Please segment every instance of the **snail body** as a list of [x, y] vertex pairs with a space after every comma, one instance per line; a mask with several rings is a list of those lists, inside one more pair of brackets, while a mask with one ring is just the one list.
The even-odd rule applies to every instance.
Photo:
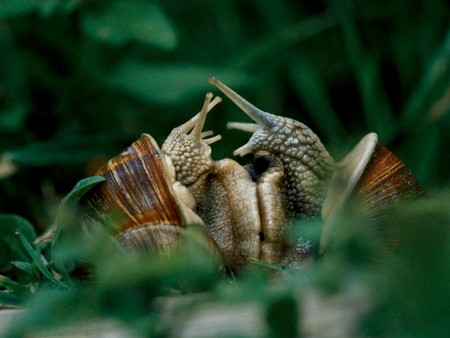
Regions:
[[[119, 155], [111, 159], [97, 171], [96, 175], [105, 177], [105, 182], [92, 189], [82, 198], [81, 203], [84, 213], [84, 228], [100, 223], [113, 228], [113, 233], [123, 246], [142, 251], [155, 251], [163, 249], [169, 249], [177, 244], [187, 224], [193, 224], [204, 225], [203, 221], [194, 211], [196, 204], [195, 199], [186, 187], [175, 180], [175, 169], [170, 157], [165, 156], [154, 139], [148, 133], [143, 135]], [[213, 253], [218, 255], [218, 250], [214, 241], [206, 231], [203, 231], [205, 240]], [[220, 100], [210, 101], [212, 96], [208, 95], [204, 109], [204, 115], [215, 106]], [[188, 122], [192, 124], [198, 119], [198, 115]]]
[[258, 203], [256, 192], [256, 185], [247, 171], [235, 161], [230, 159], [224, 159], [217, 161], [212, 161], [210, 144], [220, 139], [220, 135], [205, 140], [202, 136], [211, 136], [212, 132], [202, 132], [207, 112], [206, 108], [213, 94], [208, 94], [202, 111], [194, 123], [189, 122], [173, 130], [162, 145], [162, 151], [173, 163], [176, 174], [176, 180], [194, 196], [196, 203], [196, 211], [205, 224], [207, 230], [215, 240], [224, 257], [228, 266], [232, 266], [235, 271], [241, 270], [246, 265], [248, 258], [259, 258], [259, 242], [260, 225]]
[[122, 244], [152, 251], [175, 245], [187, 224], [195, 223], [203, 226], [205, 237], [213, 251], [220, 251], [227, 266], [234, 272], [245, 270], [251, 260], [256, 259], [269, 263], [296, 266], [309, 265], [314, 250], [307, 238], [291, 239], [292, 226], [305, 219], [322, 218], [324, 223], [320, 246], [323, 251], [327, 244], [329, 232], [333, 230], [333, 220], [351, 198], [358, 197], [362, 207], [380, 210], [393, 201], [421, 196], [424, 192], [415, 178], [398, 158], [378, 143], [377, 134], [371, 133], [365, 136], [344, 160], [336, 163], [313, 131], [305, 125], [295, 120], [261, 111], [217, 79], [211, 77], [210, 82], [218, 88], [249, 116], [255, 123], [229, 123], [228, 127], [253, 133], [248, 142], [233, 152], [235, 156], [254, 155], [254, 164], [243, 167], [232, 159], [212, 160], [210, 145], [222, 137], [203, 130], [207, 114], [221, 99], [207, 94], [201, 111], [190, 120], [173, 130], [160, 148], [150, 136], [145, 134], [120, 155], [108, 162], [98, 173], [106, 178], [106, 182], [95, 187], [84, 199], [89, 219], [115, 224], [117, 237]]

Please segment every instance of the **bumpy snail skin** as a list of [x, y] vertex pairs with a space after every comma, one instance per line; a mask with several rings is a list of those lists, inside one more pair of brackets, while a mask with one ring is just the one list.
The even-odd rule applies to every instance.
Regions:
[[319, 215], [326, 192], [329, 180], [334, 169], [334, 162], [317, 136], [306, 125], [294, 120], [264, 112], [255, 107], [217, 79], [211, 77], [210, 82], [216, 86], [247, 114], [250, 118], [257, 123], [252, 126], [233, 123], [228, 125], [230, 127], [253, 132], [249, 141], [243, 146], [236, 150], [233, 154], [242, 156], [252, 152], [256, 157], [261, 153], [267, 153], [279, 159], [284, 171], [283, 183], [288, 203], [288, 216], [293, 217], [310, 217]]
[[193, 194], [196, 204], [196, 212], [204, 222], [208, 230], [217, 243], [225, 258], [228, 265], [235, 271], [241, 270], [248, 263], [247, 258], [256, 258], [259, 254], [259, 241], [260, 223], [258, 206], [256, 194], [256, 185], [252, 180], [248, 172], [235, 161], [228, 159], [217, 161], [212, 161], [210, 144], [220, 139], [219, 135], [207, 139], [203, 137], [210, 137], [214, 133], [202, 131], [207, 114], [220, 100], [216, 98], [212, 102], [212, 94], [208, 93], [202, 111], [192, 119], [181, 126], [173, 130], [162, 146], [162, 151], [172, 160], [176, 174], [176, 179]]

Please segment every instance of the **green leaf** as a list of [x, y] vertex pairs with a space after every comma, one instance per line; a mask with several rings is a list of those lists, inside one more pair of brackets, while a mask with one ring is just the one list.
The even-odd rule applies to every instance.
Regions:
[[55, 226], [59, 227], [63, 227], [65, 223], [72, 213], [76, 205], [82, 196], [96, 185], [100, 183], [105, 181], [105, 178], [101, 176], [93, 176], [80, 180], [74, 187], [62, 200], [60, 204], [58, 209], [57, 214], [55, 221]]
[[52, 282], [57, 285], [66, 288], [70, 288], [66, 284], [59, 280], [55, 278], [52, 274], [47, 268], [43, 262], [38, 252], [35, 251], [32, 246], [21, 232], [20, 229], [17, 233], [26, 251], [29, 255], [36, 266], [46, 278]]
[[84, 31], [89, 35], [97, 39], [102, 40], [113, 45], [120, 46], [132, 40], [152, 45], [162, 49], [171, 50], [177, 46], [178, 42], [178, 37], [171, 21], [165, 15], [159, 6], [153, 3], [146, 3], [123, 1], [111, 1], [106, 7], [87, 13], [82, 18], [82, 26]]
[[241, 72], [235, 72], [218, 68], [195, 64], [151, 64], [136, 60], [127, 60], [119, 66], [111, 76], [106, 79], [110, 85], [128, 93], [144, 101], [155, 104], [176, 104], [184, 101], [192, 96], [206, 92], [215, 89], [208, 82], [209, 77], [214, 75], [232, 87], [238, 84], [241, 86], [247, 82], [249, 78]]
[[75, 203], [88, 191], [94, 186], [100, 183], [105, 181], [105, 178], [101, 176], [93, 176], [82, 179], [78, 182], [77, 183], [74, 187], [64, 198], [61, 203], [64, 204]]
[[33, 275], [34, 271], [34, 266], [32, 263], [20, 261], [11, 261], [11, 264], [14, 266], [30, 275]]
[[247, 260], [252, 264], [262, 267], [268, 270], [270, 269], [280, 271], [288, 271], [284, 265], [280, 264], [269, 263], [262, 260], [250, 258]]

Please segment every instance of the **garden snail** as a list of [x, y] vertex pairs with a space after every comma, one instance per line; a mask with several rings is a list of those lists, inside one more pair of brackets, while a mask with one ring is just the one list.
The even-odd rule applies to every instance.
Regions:
[[[97, 175], [104, 176], [105, 182], [91, 190], [82, 198], [81, 202], [84, 212], [83, 225], [88, 227], [95, 223], [99, 223], [113, 227], [119, 242], [125, 246], [144, 251], [153, 251], [172, 247], [178, 240], [186, 224], [203, 224], [201, 219], [191, 210], [195, 207], [195, 200], [191, 194], [186, 188], [175, 181], [175, 173], [171, 160], [162, 153], [155, 140], [149, 135], [144, 133], [141, 137], [120, 154], [110, 160], [97, 171]], [[208, 94], [201, 112], [182, 126], [190, 130], [204, 117], [220, 101], [220, 97], [212, 100], [212, 95]], [[205, 233], [205, 239], [211, 247], [211, 251], [216, 253], [215, 242]], [[197, 129], [195, 135], [201, 137], [206, 135], [197, 134]], [[219, 138], [215, 138], [205, 142], [211, 142]]]
[[202, 132], [207, 113], [221, 100], [208, 92], [201, 112], [184, 124], [172, 131], [160, 149], [151, 136], [145, 134], [122, 154], [111, 160], [97, 172], [107, 181], [95, 187], [84, 197], [88, 218], [116, 224], [119, 241], [125, 245], [152, 250], [173, 245], [185, 225], [189, 223], [203, 224], [206, 238], [213, 250], [219, 250], [229, 268], [236, 272], [243, 271], [253, 258], [269, 263], [294, 266], [308, 264], [312, 251], [309, 240], [301, 238], [293, 241], [289, 238], [293, 219], [305, 219], [322, 216], [325, 222], [321, 245], [326, 242], [330, 222], [351, 196], [358, 195], [364, 207], [383, 205], [390, 201], [423, 195], [422, 188], [401, 161], [379, 144], [375, 133], [365, 136], [343, 161], [336, 163], [315, 134], [305, 125], [295, 120], [267, 113], [255, 107], [217, 79], [211, 77], [210, 82], [217, 87], [250, 117], [256, 123], [229, 123], [228, 127], [253, 133], [248, 143], [233, 152], [234, 156], [254, 153], [254, 165], [243, 167], [232, 159], [212, 160], [210, 144], [220, 139], [220, 135], [214, 136], [211, 131]]
[[320, 142], [317, 136], [306, 126], [298, 121], [270, 114], [255, 107], [221, 82], [213, 77], [209, 81], [216, 86], [252, 119], [257, 124], [229, 123], [228, 127], [254, 133], [247, 144], [236, 150], [233, 154], [242, 156], [251, 153], [257, 156], [270, 156], [280, 160], [278, 170], [285, 176], [279, 180], [284, 183], [285, 188], [280, 193], [285, 195], [284, 199], [289, 201], [287, 212], [289, 217], [308, 217], [321, 215], [324, 222], [320, 243], [321, 252], [327, 245], [328, 239], [334, 219], [345, 206], [352, 197], [356, 197], [360, 208], [373, 209], [379, 214], [392, 202], [418, 197], [424, 194], [423, 188], [402, 161], [380, 144], [376, 133], [370, 133], [363, 137], [360, 141], [343, 160], [336, 164]]

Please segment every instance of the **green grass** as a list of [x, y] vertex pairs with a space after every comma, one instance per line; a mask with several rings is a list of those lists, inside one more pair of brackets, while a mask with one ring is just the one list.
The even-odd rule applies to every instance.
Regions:
[[[159, 297], [174, 293], [209, 293], [213, 303], [230, 302], [257, 303], [266, 311], [268, 330], [277, 336], [282, 317], [295, 330], [294, 313], [303, 318], [297, 297], [311, 287], [336, 295], [350, 285], [360, 285], [375, 303], [359, 331], [370, 336], [431, 336], [446, 329], [443, 313], [448, 315], [449, 230], [450, 134], [450, 9], [444, 0], [384, 1], [211, 1], [207, 2], [92, 0], [7, 0], [0, 2], [0, 212], [0, 299], [3, 305], [27, 305], [31, 310], [14, 329], [23, 332], [91, 317], [115, 318], [138, 331], [164, 336], [164, 329], [156, 330], [161, 315], [154, 304]], [[145, 132], [152, 134], [160, 145], [169, 132], [199, 111], [206, 91], [217, 91], [207, 83], [210, 75], [215, 75], [263, 110], [294, 118], [309, 125], [338, 160], [367, 132], [377, 131], [381, 142], [402, 159], [427, 190], [428, 200], [392, 211], [386, 225], [404, 236], [403, 248], [374, 268], [370, 260], [381, 250], [377, 235], [360, 229], [350, 221], [342, 221], [342, 236], [336, 237], [336, 250], [305, 274], [295, 273], [274, 292], [265, 267], [258, 265], [247, 275], [234, 279], [221, 273], [207, 255], [186, 244], [177, 255], [147, 258], [123, 254], [103, 232], [86, 237], [75, 230], [69, 236], [73, 241], [45, 248], [31, 242], [53, 224], [77, 222], [77, 214], [64, 211], [83, 191], [71, 190], [80, 179], [93, 176], [98, 165], [119, 152]], [[207, 127], [223, 135], [223, 140], [213, 145], [213, 158], [232, 157], [232, 151], [246, 142], [248, 135], [224, 129], [227, 121], [248, 121], [227, 99], [208, 116]], [[97, 282], [86, 282], [72, 276], [80, 262], [96, 268]], [[290, 309], [285, 316], [273, 315], [281, 309]], [[67, 315], [62, 309], [73, 303]]]
[[[342, 216], [331, 236], [331, 243], [323, 256], [318, 258], [310, 269], [279, 270], [283, 277], [274, 278], [270, 268], [281, 268], [255, 262], [248, 271], [238, 276], [228, 275], [207, 248], [199, 244], [195, 228], [188, 231], [177, 248], [168, 253], [148, 255], [135, 253], [122, 249], [105, 229], [92, 228], [89, 233], [81, 232], [78, 217], [72, 217], [76, 202], [73, 197], [93, 184], [94, 180], [85, 180], [78, 185], [61, 206], [67, 216], [58, 218], [63, 225], [56, 236], [44, 249], [42, 244], [32, 245], [33, 236], [28, 238], [20, 234], [28, 232], [24, 220], [16, 216], [8, 220], [11, 229], [15, 226], [23, 229], [15, 232], [21, 243], [9, 243], [10, 248], [21, 251], [20, 260], [14, 260], [9, 273], [12, 277], [0, 276], [0, 300], [2, 305], [26, 307], [27, 311], [19, 316], [8, 333], [9, 337], [24, 336], [38, 332], [43, 333], [70, 325], [97, 320], [113, 319], [135, 334], [146, 336], [164, 336], [174, 331], [173, 321], [180, 329], [186, 324], [190, 314], [195, 314], [207, 304], [213, 312], [216, 307], [238, 306], [242, 308], [258, 308], [263, 314], [264, 325], [261, 332], [273, 337], [283, 337], [288, 332], [298, 332], [299, 327], [310, 324], [311, 319], [303, 311], [315, 309], [306, 307], [305, 300], [310, 300], [312, 291], [325, 299], [317, 305], [326, 307], [315, 314], [330, 321], [348, 306], [347, 299], [354, 305], [349, 309], [362, 317], [353, 325], [355, 336], [429, 337], [448, 333], [450, 258], [450, 212], [448, 208], [449, 193], [400, 204], [389, 209], [386, 217], [379, 220], [377, 229], [367, 226], [364, 215], [352, 209]], [[168, 313], [165, 303], [172, 298], [177, 307]], [[329, 328], [332, 332], [346, 326], [345, 321]], [[245, 330], [235, 328], [237, 336], [248, 336]], [[326, 306], [335, 306], [335, 313], [330, 315]], [[388, 245], [393, 238], [398, 243], [394, 249]], [[335, 298], [341, 299], [342, 306], [336, 306]]]

